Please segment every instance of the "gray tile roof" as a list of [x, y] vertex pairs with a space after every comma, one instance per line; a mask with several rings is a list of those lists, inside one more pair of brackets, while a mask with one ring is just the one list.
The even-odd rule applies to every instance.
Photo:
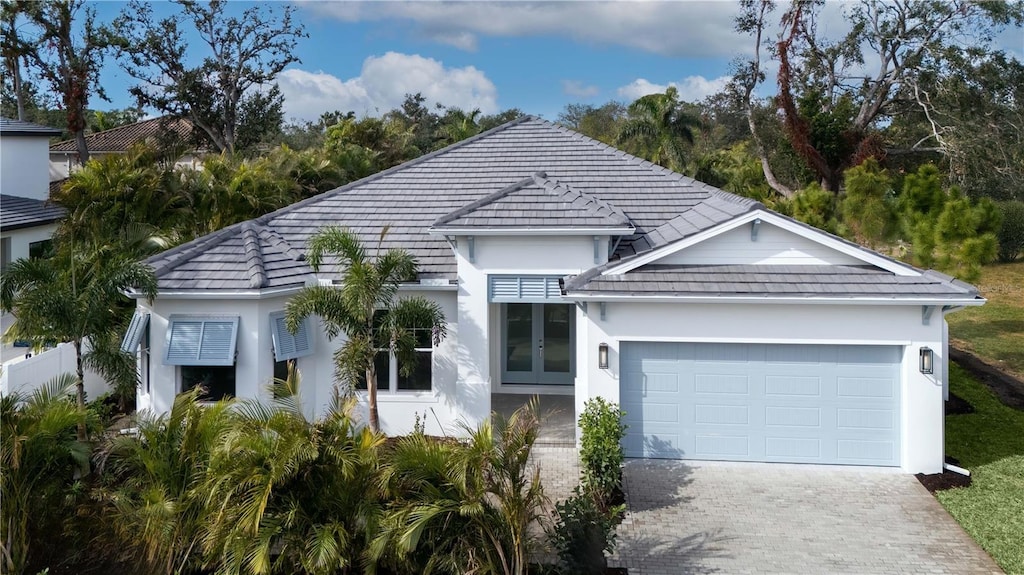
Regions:
[[7, 231], [39, 226], [52, 223], [61, 219], [64, 215], [63, 209], [46, 201], [3, 194], [0, 197], [0, 228]]
[[[527, 116], [451, 146], [254, 220], [268, 288], [302, 285], [311, 272], [305, 261], [284, 253], [302, 254], [308, 238], [324, 225], [346, 227], [359, 235], [368, 246], [375, 246], [383, 225], [391, 226], [382, 248], [404, 248], [417, 258], [422, 277], [455, 279], [456, 261], [446, 239], [427, 230], [439, 218], [542, 172], [551, 180], [605, 204], [612, 213], [622, 213], [637, 230], [622, 241], [617, 254], [624, 256], [660, 246], [689, 227], [708, 227], [763, 206], [758, 202], [726, 193], [546, 121]], [[246, 248], [246, 235], [241, 224], [218, 231], [147, 260], [156, 268], [161, 290], [219, 289], [252, 289], [254, 273], [250, 261], [258, 252]], [[670, 234], [664, 226], [690, 212], [689, 219], [681, 219]], [[335, 274], [338, 268], [328, 261], [322, 271]], [[665, 230], [650, 237], [644, 237], [658, 229]]]
[[535, 229], [568, 228], [585, 229], [608, 228], [614, 229], [633, 228], [627, 216], [620, 210], [597, 198], [548, 177], [545, 172], [538, 172], [491, 195], [486, 196], [440, 218], [434, 222], [433, 228], [439, 230], [463, 228], [516, 228]]
[[569, 278], [564, 284], [565, 293], [595, 295], [754, 297], [775, 296], [818, 298], [853, 297], [918, 298], [923, 297], [969, 299], [978, 296], [977, 288], [930, 270], [918, 276], [902, 276], [870, 266], [816, 265], [666, 265], [650, 264], [620, 275], [583, 274]]
[[62, 134], [62, 130], [29, 122], [0, 117], [0, 135], [27, 136], [38, 136], [45, 137], [58, 136]]

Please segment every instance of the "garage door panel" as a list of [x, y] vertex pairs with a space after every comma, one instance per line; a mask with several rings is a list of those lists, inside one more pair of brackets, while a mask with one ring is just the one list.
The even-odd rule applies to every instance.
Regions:
[[[624, 446], [627, 455], [649, 457], [884, 465], [899, 465], [899, 347], [876, 349], [863, 345], [847, 351], [842, 346], [709, 344], [686, 344], [687, 352], [675, 352], [676, 361], [647, 361], [644, 350], [657, 349], [661, 358], [673, 355], [665, 346], [627, 343], [620, 349], [623, 362], [642, 367], [622, 374], [620, 395], [629, 428]], [[885, 366], [870, 362], [889, 357], [894, 362]], [[657, 374], [647, 373], [645, 384], [643, 369], [657, 365]], [[652, 374], [661, 379], [652, 392]], [[856, 363], [859, 352], [866, 361]]]

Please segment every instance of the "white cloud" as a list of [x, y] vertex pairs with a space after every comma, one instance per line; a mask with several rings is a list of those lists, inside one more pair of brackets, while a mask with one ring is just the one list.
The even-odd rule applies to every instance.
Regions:
[[643, 78], [639, 78], [624, 86], [618, 88], [617, 93], [619, 97], [628, 102], [635, 100], [643, 96], [656, 93], [664, 93], [669, 86], [674, 86], [679, 93], [680, 100], [690, 102], [697, 102], [710, 95], [720, 92], [730, 80], [730, 76], [723, 76], [710, 80], [700, 75], [687, 77], [678, 82], [669, 82], [665, 84], [659, 84], [653, 83]]
[[586, 85], [582, 82], [577, 80], [563, 80], [562, 82], [563, 92], [567, 95], [580, 98], [591, 98], [598, 95], [600, 93], [600, 89], [594, 85]]
[[277, 80], [284, 97], [285, 118], [309, 120], [316, 119], [321, 113], [334, 110], [353, 111], [358, 115], [379, 115], [401, 104], [406, 94], [420, 92], [427, 100], [429, 105], [440, 103], [469, 110], [478, 108], [485, 114], [498, 112], [497, 89], [482, 71], [472, 66], [460, 68], [447, 68], [440, 61], [422, 56], [389, 52], [381, 56], [369, 56], [364, 62], [359, 76], [345, 80], [321, 71], [312, 72], [296, 68], [286, 70], [279, 74]]
[[526, 1], [504, 2], [415, 2], [309, 2], [301, 5], [317, 15], [347, 22], [372, 21], [411, 21], [415, 33], [423, 37], [467, 50], [476, 50], [479, 37], [567, 36], [577, 41], [602, 45], [620, 45], [669, 56], [731, 56], [750, 51], [749, 42], [738, 42], [733, 27], [739, 3], [706, 1], [640, 2], [548, 2]]

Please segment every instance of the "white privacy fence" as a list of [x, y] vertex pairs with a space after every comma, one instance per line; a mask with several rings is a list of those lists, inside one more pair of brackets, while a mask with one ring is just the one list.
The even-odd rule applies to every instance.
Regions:
[[[74, 375], [76, 371], [76, 356], [73, 343], [62, 343], [55, 347], [27, 358], [20, 354], [12, 358], [4, 357], [3, 370], [0, 380], [0, 394], [7, 394], [15, 391], [28, 394], [60, 374], [67, 373]], [[86, 368], [84, 381], [87, 398], [91, 400], [108, 391], [108, 386], [104, 379]]]

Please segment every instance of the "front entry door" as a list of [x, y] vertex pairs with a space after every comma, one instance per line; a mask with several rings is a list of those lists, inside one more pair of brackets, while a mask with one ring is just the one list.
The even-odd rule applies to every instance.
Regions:
[[509, 303], [503, 305], [503, 349], [502, 360], [503, 376], [502, 383], [526, 384], [572, 385], [574, 376], [575, 316], [573, 306], [565, 304]]

